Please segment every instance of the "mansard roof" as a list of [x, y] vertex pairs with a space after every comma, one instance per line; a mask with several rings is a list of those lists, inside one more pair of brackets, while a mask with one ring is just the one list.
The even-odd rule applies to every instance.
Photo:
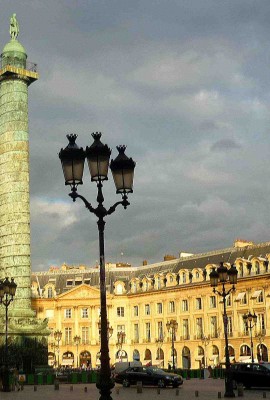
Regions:
[[[153, 277], [157, 274], [171, 272], [176, 274], [182, 269], [191, 271], [196, 268], [203, 269], [210, 264], [218, 265], [221, 261], [233, 264], [235, 260], [240, 258], [247, 260], [255, 257], [265, 259], [268, 254], [270, 255], [270, 242], [254, 245], [250, 245], [243, 247], [233, 247], [189, 256], [171, 260], [137, 267], [111, 267], [106, 270], [106, 286], [108, 292], [113, 293], [115, 281], [123, 281], [128, 288], [129, 281], [133, 278], [139, 278], [140, 280], [146, 276]], [[36, 281], [39, 288], [43, 288], [50, 282], [54, 285], [57, 295], [66, 292], [80, 284], [80, 277], [82, 284], [86, 282], [91, 286], [99, 288], [99, 268], [87, 268], [85, 269], [75, 268], [65, 270], [57, 269], [50, 270], [46, 272], [32, 272], [32, 281]], [[68, 285], [67, 281], [72, 282], [72, 285]]]

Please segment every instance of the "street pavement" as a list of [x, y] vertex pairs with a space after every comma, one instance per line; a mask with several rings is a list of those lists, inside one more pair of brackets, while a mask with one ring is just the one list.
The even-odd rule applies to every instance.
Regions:
[[[203, 380], [197, 379], [185, 380], [182, 387], [178, 389], [169, 388], [161, 389], [154, 387], [142, 387], [142, 393], [137, 393], [137, 387], [133, 386], [129, 388], [124, 388], [118, 383], [112, 391], [112, 396], [113, 400], [146, 400], [190, 400], [194, 399], [203, 400], [210, 400], [224, 397], [224, 380], [220, 379], [213, 379], [209, 378]], [[25, 386], [23, 391], [0, 392], [0, 400], [8, 400], [45, 400], [84, 400], [89, 399], [94, 400], [98, 400], [100, 395], [98, 390], [94, 384], [78, 384], [74, 385], [68, 384], [60, 384], [59, 390], [55, 390], [54, 385]], [[244, 398], [253, 400], [266, 398], [270, 399], [270, 388], [268, 389], [258, 389], [244, 390], [243, 395]], [[239, 397], [237, 389], [235, 391], [235, 398]]]

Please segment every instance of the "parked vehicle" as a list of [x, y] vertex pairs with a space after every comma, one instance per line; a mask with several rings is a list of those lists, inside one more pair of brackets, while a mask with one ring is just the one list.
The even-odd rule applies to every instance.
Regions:
[[237, 384], [242, 383], [244, 387], [248, 389], [252, 387], [270, 387], [270, 363], [236, 363], [231, 365], [230, 371], [232, 380], [233, 380], [234, 388], [236, 388]]
[[132, 361], [128, 362], [122, 361], [124, 362], [116, 362], [112, 367], [112, 373], [113, 377], [114, 375], [119, 373], [125, 370], [130, 367], [140, 367], [142, 366], [142, 362], [140, 361]]
[[140, 366], [142, 367], [133, 366], [135, 367], [130, 367], [123, 371], [115, 375], [115, 383], [122, 383], [124, 387], [128, 387], [133, 384], [137, 384], [137, 382], [142, 382], [142, 385], [155, 385], [161, 388], [168, 386], [178, 387], [183, 384], [183, 378], [179, 375], [171, 373], [168, 373], [158, 368], [150, 366], [151, 367], [146, 367]]

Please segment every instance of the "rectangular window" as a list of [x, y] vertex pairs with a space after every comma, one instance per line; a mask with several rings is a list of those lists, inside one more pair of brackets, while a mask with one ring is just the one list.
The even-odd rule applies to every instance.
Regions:
[[65, 328], [65, 342], [66, 346], [68, 344], [72, 344], [72, 328], [68, 327], [69, 328]]
[[89, 328], [87, 327], [82, 327], [81, 330], [82, 340], [82, 344], [87, 345], [85, 344], [89, 344]]
[[147, 322], [145, 326], [146, 332], [146, 342], [150, 342], [151, 340], [151, 327], [149, 322]]
[[163, 323], [162, 321], [158, 321], [157, 328], [157, 334], [158, 332], [157, 338], [159, 341], [163, 341], [164, 337], [163, 330]]
[[196, 298], [196, 310], [201, 310], [202, 308], [202, 299], [200, 298]]
[[145, 306], [145, 315], [150, 315], [150, 306], [151, 305], [147, 304]]
[[124, 317], [124, 307], [117, 307], [117, 316], [120, 317]]
[[231, 306], [232, 304], [231, 295], [229, 294], [226, 298], [225, 302], [226, 300], [226, 306]]
[[264, 299], [263, 300], [263, 295], [262, 290], [257, 298], [257, 302], [259, 303], [263, 303]]
[[247, 304], [247, 297], [245, 292], [244, 295], [240, 301], [240, 304], [245, 305]]
[[125, 325], [117, 325], [117, 342], [120, 343], [124, 344], [125, 342], [126, 337], [125, 332]]
[[138, 316], [138, 310], [139, 312], [138, 306], [134, 306], [133, 309], [134, 316]]
[[170, 301], [169, 304], [169, 313], [174, 313], [175, 311], [175, 302], [174, 301]]
[[162, 314], [162, 303], [157, 303], [157, 314]]
[[183, 319], [183, 339], [185, 340], [190, 339], [189, 328], [189, 320], [187, 319]]
[[182, 311], [188, 311], [188, 301], [186, 300], [182, 300]]
[[88, 318], [89, 317], [88, 312], [88, 308], [82, 308], [81, 313], [82, 318]]
[[64, 312], [64, 317], [67, 318], [71, 318], [72, 314], [71, 309], [65, 309]]
[[139, 342], [139, 326], [138, 324], [134, 324], [134, 342], [137, 343]]
[[196, 318], [196, 338], [198, 339], [202, 339], [203, 335], [203, 329], [202, 322], [202, 318]]
[[257, 333], [261, 334], [265, 334], [266, 333], [265, 330], [266, 329], [265, 326], [265, 318], [264, 314], [260, 313], [258, 313], [257, 316]]
[[210, 323], [211, 336], [212, 338], [216, 338], [218, 337], [217, 326], [217, 317], [215, 316], [211, 316]]
[[232, 337], [233, 336], [232, 323], [232, 318], [233, 317], [229, 316], [227, 318], [227, 332], [229, 337]]
[[66, 286], [73, 286], [73, 280], [68, 279], [66, 282]]
[[216, 296], [210, 296], [210, 308], [216, 308], [217, 304], [216, 300]]

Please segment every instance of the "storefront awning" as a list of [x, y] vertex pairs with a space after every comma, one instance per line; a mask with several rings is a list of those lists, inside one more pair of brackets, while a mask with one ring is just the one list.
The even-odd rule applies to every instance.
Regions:
[[263, 290], [257, 290], [256, 292], [255, 290], [251, 297], [252, 299], [256, 299], [261, 295], [262, 291]]
[[238, 294], [235, 300], [236, 301], [241, 301], [245, 296], [245, 292], [242, 292]]

